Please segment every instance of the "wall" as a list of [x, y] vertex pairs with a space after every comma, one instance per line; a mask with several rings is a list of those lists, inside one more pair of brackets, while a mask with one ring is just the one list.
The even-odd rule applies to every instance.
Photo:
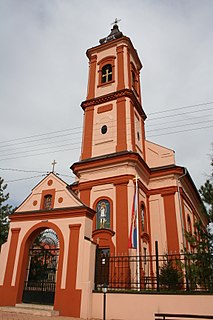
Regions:
[[[191, 314], [204, 315], [213, 315], [212, 295], [185, 295], [143, 294], [128, 294], [108, 293], [106, 303], [106, 320], [154, 320], [155, 313]], [[102, 319], [103, 315], [103, 308], [102, 304], [103, 300], [103, 293], [93, 293], [93, 319]]]

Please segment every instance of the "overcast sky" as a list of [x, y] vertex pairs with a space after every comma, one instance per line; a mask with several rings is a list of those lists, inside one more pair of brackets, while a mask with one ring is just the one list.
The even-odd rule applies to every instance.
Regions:
[[98, 45], [99, 39], [110, 34], [111, 24], [115, 18], [121, 19], [119, 26], [124, 35], [130, 37], [144, 66], [141, 73], [143, 107], [148, 117], [146, 123], [147, 139], [175, 150], [177, 164], [187, 167], [197, 187], [204, 183], [210, 171], [210, 160], [213, 126], [213, 0], [133, 0], [129, 1], [71, 0], [0, 0], [0, 175], [8, 184], [11, 204], [15, 206], [20, 204], [43, 177], [42, 175], [51, 170], [51, 161], [57, 160], [56, 170], [67, 183], [73, 182], [73, 175], [69, 168], [72, 163], [78, 161], [80, 153], [83, 113], [79, 104], [86, 98], [88, 63], [85, 53], [88, 48]]

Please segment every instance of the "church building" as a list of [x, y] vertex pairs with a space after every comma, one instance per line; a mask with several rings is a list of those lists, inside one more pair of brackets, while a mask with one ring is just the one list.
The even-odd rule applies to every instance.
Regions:
[[[157, 241], [159, 254], [180, 253], [183, 248], [189, 246], [185, 237], [185, 231], [195, 232], [195, 222], [200, 220], [205, 227], [209, 221], [201, 209], [202, 201], [190, 175], [184, 167], [176, 165], [174, 151], [147, 140], [145, 130], [146, 114], [144, 110], [141, 92], [140, 74], [142, 66], [139, 56], [130, 39], [121, 33], [116, 20], [110, 34], [101, 40], [98, 45], [87, 50], [86, 54], [89, 61], [89, 74], [86, 100], [81, 103], [84, 116], [82, 143], [80, 160], [70, 166], [76, 177], [75, 183], [68, 185], [53, 171], [33, 188], [30, 194], [11, 216], [11, 220], [8, 240], [2, 247], [0, 255], [0, 306], [14, 306], [21, 303], [42, 303], [52, 304], [55, 310], [64, 315], [86, 319], [95, 318], [93, 297], [96, 255], [97, 249], [103, 254], [113, 256], [155, 255], [155, 246]], [[52, 295], [48, 296], [43, 289], [43, 297], [40, 291], [35, 289], [43, 279], [45, 273], [45, 288], [49, 279]], [[137, 244], [130, 242], [130, 232], [137, 226]], [[48, 276], [44, 271], [44, 265], [48, 267]], [[136, 211], [137, 215], [134, 226], [133, 219]]]

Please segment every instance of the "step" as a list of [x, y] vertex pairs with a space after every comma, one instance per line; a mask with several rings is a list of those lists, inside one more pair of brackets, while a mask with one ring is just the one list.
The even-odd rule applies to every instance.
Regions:
[[57, 311], [53, 310], [53, 306], [41, 305], [30, 304], [26, 304], [22, 303], [23, 304], [16, 304], [16, 306], [10, 306], [0, 307], [0, 310], [5, 312], [14, 313], [18, 313], [35, 315], [40, 316], [49, 316], [49, 317], [53, 316], [57, 316], [59, 315], [59, 311]]

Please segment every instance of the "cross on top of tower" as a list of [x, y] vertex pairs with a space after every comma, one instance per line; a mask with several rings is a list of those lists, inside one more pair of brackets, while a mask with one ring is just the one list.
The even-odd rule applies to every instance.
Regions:
[[120, 23], [121, 19], [119, 19], [115, 18], [115, 21], [110, 24], [113, 25], [113, 26], [118, 24], [119, 21]]
[[58, 163], [54, 160], [51, 164], [52, 164], [52, 171], [54, 174], [55, 165]]
[[115, 20], [113, 23], [110, 23], [114, 26], [113, 27], [111, 30], [111, 32], [108, 36], [104, 38], [99, 40], [99, 43], [102, 44], [119, 38], [123, 36], [123, 35], [122, 31], [121, 33], [118, 27], [118, 22], [122, 20], [120, 18], [119, 21], [116, 17]]

